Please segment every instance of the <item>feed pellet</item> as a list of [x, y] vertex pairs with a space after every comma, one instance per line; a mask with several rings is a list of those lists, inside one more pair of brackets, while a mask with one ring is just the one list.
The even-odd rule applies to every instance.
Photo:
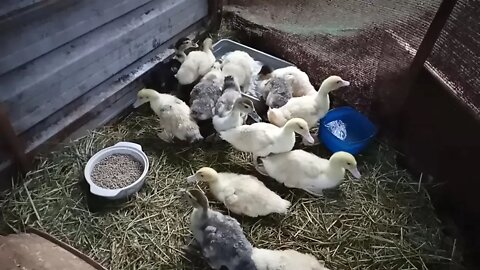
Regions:
[[131, 156], [126, 154], [115, 154], [105, 158], [95, 165], [91, 174], [92, 181], [100, 187], [110, 189], [116, 189], [128, 186], [137, 180], [141, 175], [143, 171], [143, 165]]

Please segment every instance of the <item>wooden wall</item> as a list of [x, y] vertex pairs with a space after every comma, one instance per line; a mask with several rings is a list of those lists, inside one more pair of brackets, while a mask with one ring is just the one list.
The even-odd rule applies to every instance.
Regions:
[[[171, 52], [167, 47], [181, 36], [187, 35], [206, 27], [209, 1], [205, 0], [50, 0], [11, 1], [0, 2], [0, 103], [7, 108], [8, 115], [16, 134], [25, 142], [27, 151], [31, 153], [59, 134], [65, 134], [74, 131], [90, 120], [96, 118], [96, 125], [100, 125], [116, 116], [133, 102], [136, 92], [141, 86], [139, 78], [156, 64], [166, 58]], [[0, 170], [8, 163], [0, 163]]]

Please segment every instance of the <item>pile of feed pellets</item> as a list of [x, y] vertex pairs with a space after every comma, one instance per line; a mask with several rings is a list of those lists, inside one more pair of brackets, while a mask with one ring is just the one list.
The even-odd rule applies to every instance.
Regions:
[[95, 165], [91, 175], [92, 181], [100, 187], [108, 189], [119, 189], [127, 186], [139, 179], [144, 169], [143, 166], [140, 162], [130, 155], [124, 154], [114, 154], [105, 158]]

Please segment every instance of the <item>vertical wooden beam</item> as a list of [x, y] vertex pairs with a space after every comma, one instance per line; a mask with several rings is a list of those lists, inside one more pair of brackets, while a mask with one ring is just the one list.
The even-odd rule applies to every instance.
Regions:
[[392, 114], [386, 116], [386, 123], [396, 136], [398, 136], [399, 142], [403, 141], [404, 136], [403, 125], [408, 123], [402, 123], [402, 116], [408, 108], [405, 107], [410, 99], [414, 92], [413, 86], [423, 68], [425, 63], [432, 51], [446, 23], [452, 12], [457, 0], [443, 0], [440, 5], [422, 40], [422, 41], [405, 75], [405, 79], [397, 87], [397, 95], [395, 101], [388, 105]]
[[443, 0], [440, 5], [418, 49], [410, 66], [409, 73], [409, 80], [411, 84], [417, 77], [420, 72], [423, 68], [424, 64], [431, 53], [434, 47], [434, 46], [440, 35], [457, 2], [457, 0]]
[[5, 141], [6, 147], [8, 151], [12, 156], [13, 160], [17, 162], [21, 169], [23, 173], [28, 172], [31, 168], [31, 162], [25, 153], [25, 147], [24, 145], [17, 136], [11, 123], [9, 120], [7, 111], [5, 107], [0, 103], [0, 138]]
[[218, 31], [220, 27], [222, 18], [223, 6], [223, 0], [209, 0], [208, 3], [209, 7], [208, 8], [208, 17], [209, 17], [208, 21], [207, 31], [212, 32]]

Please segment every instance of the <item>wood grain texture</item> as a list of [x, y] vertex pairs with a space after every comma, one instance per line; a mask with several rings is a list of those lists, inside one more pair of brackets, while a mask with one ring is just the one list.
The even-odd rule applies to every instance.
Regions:
[[207, 7], [199, 1], [179, 1], [170, 0], [166, 1], [154, 1], [103, 26], [19, 68], [0, 77], [0, 85], [10, 90], [1, 95], [8, 107], [14, 127], [17, 133], [21, 133], [48, 116], [74, 100], [120, 70], [144, 55], [207, 14]]

